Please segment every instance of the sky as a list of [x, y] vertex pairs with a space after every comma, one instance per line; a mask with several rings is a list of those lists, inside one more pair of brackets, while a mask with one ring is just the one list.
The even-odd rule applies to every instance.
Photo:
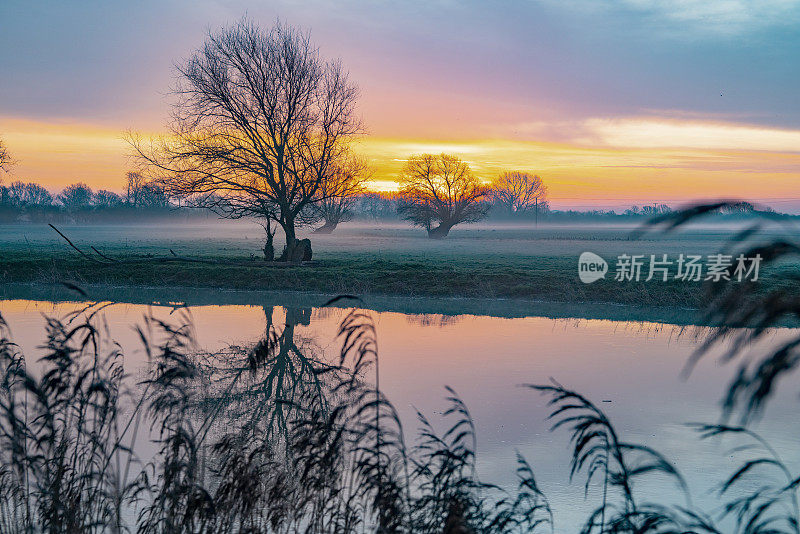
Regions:
[[279, 20], [307, 29], [325, 57], [340, 58], [361, 91], [358, 110], [367, 130], [355, 146], [373, 164], [376, 188], [391, 189], [406, 157], [417, 152], [449, 152], [464, 158], [479, 177], [487, 181], [505, 169], [538, 173], [548, 186], [552, 205], [557, 208], [622, 208], [631, 204], [664, 203], [675, 205], [697, 199], [745, 197], [784, 211], [800, 212], [800, 67], [800, 0], [410, 0], [404, 1], [242, 0], [36, 1], [0, 1], [0, 135], [17, 162], [5, 180], [36, 181], [53, 190], [81, 180], [96, 188], [121, 190], [126, 171], [133, 167], [123, 136], [128, 129], [148, 135], [165, 131], [176, 67], [202, 44], [207, 33], [246, 17], [266, 27]]

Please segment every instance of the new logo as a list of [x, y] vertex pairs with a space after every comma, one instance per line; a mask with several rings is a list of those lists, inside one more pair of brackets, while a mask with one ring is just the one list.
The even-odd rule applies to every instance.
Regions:
[[603, 258], [596, 254], [591, 252], [584, 252], [579, 256], [578, 265], [578, 272], [579, 278], [582, 282], [587, 284], [592, 283], [599, 279], [604, 278], [608, 270], [608, 264]]

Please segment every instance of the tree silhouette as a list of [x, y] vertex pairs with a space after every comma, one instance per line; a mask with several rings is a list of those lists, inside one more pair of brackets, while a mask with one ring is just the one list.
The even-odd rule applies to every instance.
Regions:
[[323, 60], [306, 35], [295, 28], [279, 24], [265, 31], [244, 19], [236, 24], [209, 36], [204, 44], [179, 70], [178, 100], [173, 109], [170, 135], [151, 140], [147, 147], [135, 134], [129, 137], [136, 154], [170, 196], [193, 198], [194, 205], [207, 207], [227, 218], [251, 217], [274, 220], [284, 231], [287, 247], [282, 259], [291, 259], [298, 242], [295, 228], [314, 215], [309, 205], [322, 199], [320, 187], [348, 149], [348, 140], [361, 129], [354, 113], [358, 91], [339, 62]]
[[352, 208], [357, 200], [357, 196], [365, 192], [365, 183], [370, 177], [366, 162], [362, 159], [354, 156], [342, 157], [342, 161], [334, 165], [332, 170], [324, 179], [320, 187], [319, 201], [313, 204], [313, 208], [324, 222], [323, 226], [316, 229], [314, 233], [328, 234], [333, 232], [339, 223], [348, 221], [352, 216]]
[[59, 202], [69, 211], [77, 211], [91, 206], [92, 204], [94, 195], [92, 189], [84, 183], [79, 183], [66, 186], [58, 196]]
[[407, 220], [426, 229], [430, 238], [445, 238], [453, 226], [460, 223], [478, 221], [487, 214], [487, 206], [481, 202], [486, 193], [486, 189], [472, 173], [468, 165], [457, 157], [445, 154], [437, 155], [423, 154], [410, 157], [401, 174], [398, 212]]
[[492, 183], [491, 193], [495, 203], [502, 207], [510, 214], [518, 213], [536, 209], [546, 204], [547, 189], [539, 176], [526, 172], [515, 171], [501, 173]]
[[0, 170], [8, 173], [11, 162], [12, 162], [10, 154], [2, 139], [0, 137]]

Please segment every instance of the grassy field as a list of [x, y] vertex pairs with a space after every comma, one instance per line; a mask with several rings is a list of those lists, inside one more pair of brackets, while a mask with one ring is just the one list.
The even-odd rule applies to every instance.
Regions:
[[[46, 225], [10, 225], [0, 227], [0, 282], [103, 284], [114, 286], [143, 286], [311, 291], [315, 292], [440, 297], [518, 298], [562, 302], [599, 302], [640, 305], [697, 307], [702, 303], [702, 284], [679, 281], [619, 282], [613, 279], [614, 262], [619, 254], [668, 254], [674, 259], [679, 253], [707, 255], [718, 251], [735, 233], [736, 227], [697, 227], [670, 234], [657, 233], [638, 238], [632, 237], [633, 226], [576, 225], [572, 226], [503, 226], [475, 225], [458, 228], [444, 241], [429, 241], [422, 231], [404, 225], [348, 224], [329, 236], [311, 236], [316, 266], [273, 267], [261, 260], [263, 231], [258, 225], [211, 220], [203, 224], [179, 225], [73, 225], [60, 228], [79, 247], [89, 252], [91, 245], [112, 258], [143, 258], [170, 255], [170, 249], [179, 255], [203, 259], [234, 260], [234, 264], [173, 263], [99, 264], [84, 259]], [[611, 273], [605, 279], [586, 286], [577, 278], [577, 257], [586, 250], [602, 255], [610, 264]], [[788, 284], [798, 265], [786, 265], [761, 274], [765, 288]]]

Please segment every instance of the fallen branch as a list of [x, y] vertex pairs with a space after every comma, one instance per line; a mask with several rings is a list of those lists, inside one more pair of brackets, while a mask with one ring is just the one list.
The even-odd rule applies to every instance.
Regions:
[[111, 262], [117, 262], [120, 260], [116, 260], [107, 256], [103, 254], [93, 246], [89, 247], [97, 254], [103, 258]]
[[57, 232], [71, 247], [83, 256], [91, 261], [98, 263], [104, 263], [90, 256], [77, 247], [74, 243], [52, 224], [50, 222], [49, 226]]
[[101, 252], [93, 246], [90, 247], [92, 251], [105, 261], [102, 261], [88, 254], [75, 245], [67, 236], [52, 224], [48, 225], [63, 238], [69, 245], [72, 248], [85, 258], [97, 264], [104, 265], [142, 264], [149, 263], [198, 263], [231, 266], [251, 266], [258, 265], [270, 267], [313, 266], [319, 263], [315, 261], [304, 261], [298, 264], [289, 262], [269, 261], [258, 262], [257, 260], [253, 259], [245, 261], [239, 260], [235, 260], [227, 261], [223, 260], [192, 258], [179, 255], [169, 248], [170, 256], [158, 256], [142, 258], [113, 258]]

